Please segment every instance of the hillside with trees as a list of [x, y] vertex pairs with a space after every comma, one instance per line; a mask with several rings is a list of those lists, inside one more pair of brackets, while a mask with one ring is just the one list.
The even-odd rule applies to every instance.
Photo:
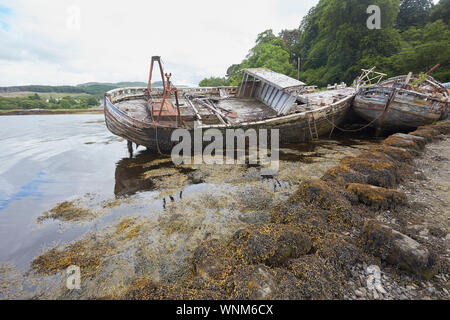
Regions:
[[100, 106], [100, 101], [106, 92], [117, 88], [126, 87], [146, 87], [147, 83], [139, 82], [100, 83], [96, 82], [92, 82], [73, 86], [56, 86], [34, 85], [6, 87], [0, 87], [0, 110], [6, 111], [13, 110], [48, 109], [48, 110], [67, 109], [85, 109]]
[[[426, 72], [437, 64], [441, 66], [432, 73], [435, 78], [443, 82], [450, 82], [450, 30], [449, 26], [450, 0], [442, 0], [435, 6], [431, 0], [320, 0], [318, 4], [309, 11], [296, 30], [284, 30], [276, 36], [272, 30], [267, 30], [258, 35], [254, 46], [243, 61], [228, 68], [226, 78], [211, 78], [203, 80], [200, 85], [211, 84], [211, 79], [221, 79], [221, 85], [238, 85], [241, 75], [238, 71], [245, 68], [264, 67], [297, 78], [298, 64], [300, 60], [300, 79], [310, 85], [324, 86], [343, 81], [349, 84], [359, 75], [361, 69], [377, 66], [377, 71], [393, 76], [404, 74], [411, 72], [417, 73]], [[371, 16], [367, 12], [368, 5], [378, 5], [381, 10], [381, 29], [370, 30], [367, 26], [367, 19]]]
[[52, 110], [65, 109], [63, 110], [78, 109], [86, 109], [99, 106], [99, 100], [94, 96], [80, 96], [78, 97], [66, 96], [59, 98], [42, 99], [38, 93], [35, 93], [26, 97], [6, 97], [0, 96], [0, 110], [4, 111], [17, 110], [43, 109]]

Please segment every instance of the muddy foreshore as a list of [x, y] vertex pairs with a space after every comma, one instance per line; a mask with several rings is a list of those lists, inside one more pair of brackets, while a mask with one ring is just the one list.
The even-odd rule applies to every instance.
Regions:
[[[271, 209], [268, 222], [259, 222], [238, 231], [227, 241], [207, 240], [195, 250], [192, 260], [192, 279], [171, 285], [161, 285], [143, 278], [139, 279], [119, 297], [127, 299], [356, 299], [449, 299], [448, 221], [449, 217], [449, 191], [450, 121], [431, 126], [423, 127], [408, 135], [398, 134], [389, 137], [380, 145], [372, 148], [355, 157], [346, 157], [320, 179], [304, 181], [288, 201]], [[425, 149], [426, 144], [431, 144], [430, 149]]]
[[[281, 153], [280, 173], [276, 179], [262, 181], [257, 168], [245, 166], [173, 166], [169, 158], [135, 158], [119, 163], [116, 172], [116, 199], [97, 203], [81, 200], [67, 201], [42, 214], [38, 221], [57, 220], [66, 223], [85, 223], [124, 206], [133, 213], [144, 209], [145, 215], [128, 215], [108, 227], [93, 231], [76, 241], [46, 249], [32, 261], [26, 275], [19, 274], [12, 265], [0, 265], [0, 288], [5, 298], [67, 299], [368, 299], [450, 299], [449, 291], [450, 139], [450, 121], [420, 128], [408, 135], [396, 134], [380, 142], [348, 146], [344, 145], [322, 146], [309, 151]], [[65, 286], [66, 270], [71, 265], [81, 266], [82, 290], [68, 290]], [[131, 195], [143, 188], [147, 190], [164, 190], [151, 196], [162, 201], [162, 208], [148, 210], [149, 196], [137, 197]], [[301, 158], [301, 162], [289, 162], [290, 158]]]

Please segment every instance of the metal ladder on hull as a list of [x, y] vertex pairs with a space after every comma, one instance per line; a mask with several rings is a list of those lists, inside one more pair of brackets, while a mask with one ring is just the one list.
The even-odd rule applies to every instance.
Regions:
[[319, 139], [318, 132], [315, 119], [313, 115], [310, 117], [308, 117], [308, 125], [310, 133], [311, 139], [312, 140], [314, 141]]

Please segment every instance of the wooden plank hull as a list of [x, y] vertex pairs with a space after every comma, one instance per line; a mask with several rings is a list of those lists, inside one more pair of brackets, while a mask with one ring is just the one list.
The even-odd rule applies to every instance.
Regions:
[[[427, 95], [421, 94], [416, 92], [388, 87], [373, 86], [361, 89], [356, 96], [353, 105], [354, 111], [360, 116], [368, 121], [373, 122], [373, 126], [385, 129], [411, 129], [420, 126], [430, 124], [441, 119], [447, 114], [449, 106], [448, 101], [437, 100]], [[389, 97], [394, 94], [392, 90], [398, 90], [391, 102], [388, 102]]]
[[[255, 129], [258, 133], [258, 129], [279, 129], [280, 137], [280, 144], [297, 143], [311, 140], [310, 122], [313, 116], [319, 137], [329, 134], [333, 130], [334, 126], [339, 126], [344, 119], [350, 107], [353, 100], [353, 96], [348, 96], [340, 101], [308, 112], [292, 114], [255, 122], [241, 123], [230, 125], [204, 125], [200, 127], [204, 131], [210, 129], [217, 129], [223, 132], [225, 137], [225, 129], [244, 129], [242, 130]], [[170, 152], [176, 143], [171, 141], [172, 134], [177, 128], [154, 123], [143, 122], [134, 119], [124, 112], [120, 110], [112, 103], [108, 97], [105, 97], [105, 118], [107, 127], [112, 133], [125, 139], [153, 150], [159, 150], [163, 152]], [[193, 129], [189, 129], [192, 139], [194, 136]]]

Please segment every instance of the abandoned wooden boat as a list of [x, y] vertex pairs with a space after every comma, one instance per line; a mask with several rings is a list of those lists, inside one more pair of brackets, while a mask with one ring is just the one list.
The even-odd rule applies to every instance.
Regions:
[[422, 125], [426, 125], [447, 117], [450, 102], [448, 92], [445, 87], [430, 76], [410, 75], [394, 77], [374, 85], [360, 87], [354, 101], [353, 106], [354, 110], [358, 115], [366, 120], [371, 122], [373, 126], [379, 129], [393, 130], [412, 129]]
[[[169, 152], [177, 142], [170, 141], [172, 134], [178, 127], [193, 131], [195, 127], [202, 130], [215, 129], [222, 131], [229, 129], [279, 129], [280, 144], [300, 142], [315, 139], [330, 132], [341, 123], [350, 107], [356, 91], [352, 89], [313, 93], [302, 95], [305, 84], [299, 81], [267, 69], [243, 69], [243, 80], [238, 87], [196, 88], [175, 89], [170, 82], [171, 74], [164, 74], [159, 57], [152, 57], [148, 88], [123, 88], [110, 91], [105, 94], [104, 103], [106, 123], [107, 127], [112, 133], [137, 144], [155, 150]], [[159, 63], [164, 89], [151, 88], [152, 73], [154, 61]]]

